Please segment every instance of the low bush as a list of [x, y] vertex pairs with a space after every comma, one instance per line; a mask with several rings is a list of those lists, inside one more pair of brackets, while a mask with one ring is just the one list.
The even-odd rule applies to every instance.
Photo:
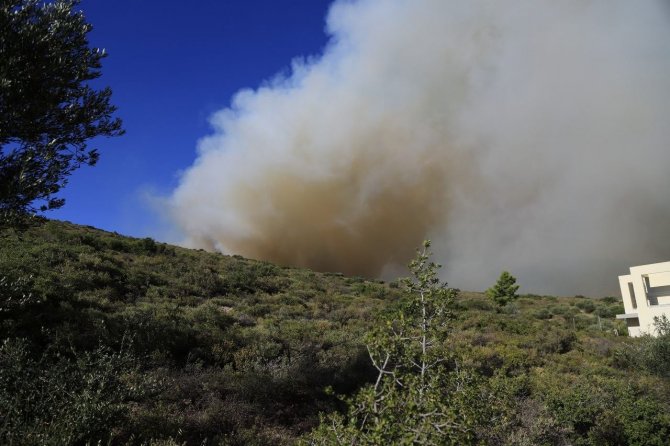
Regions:
[[551, 319], [553, 316], [552, 311], [548, 309], [544, 308], [537, 310], [533, 313], [534, 317], [538, 319], [543, 320]]

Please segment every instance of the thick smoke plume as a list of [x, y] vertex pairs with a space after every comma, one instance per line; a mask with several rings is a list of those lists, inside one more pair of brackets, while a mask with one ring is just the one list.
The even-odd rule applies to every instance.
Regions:
[[194, 246], [317, 269], [372, 276], [396, 273], [395, 267], [406, 263], [424, 238], [432, 238], [451, 284], [466, 289], [487, 288], [504, 268], [516, 275], [526, 292], [607, 293], [617, 289], [616, 276], [632, 265], [670, 259], [670, 9], [666, 0], [362, 0], [334, 2], [326, 23], [332, 41], [319, 58], [295, 62], [291, 74], [252, 91], [240, 91], [229, 108], [212, 116], [213, 134], [200, 141], [198, 159], [184, 174], [170, 201], [171, 214]]

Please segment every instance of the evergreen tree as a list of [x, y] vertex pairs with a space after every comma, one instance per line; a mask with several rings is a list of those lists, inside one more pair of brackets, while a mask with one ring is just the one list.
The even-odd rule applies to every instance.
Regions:
[[516, 283], [516, 278], [506, 271], [503, 271], [495, 285], [487, 290], [486, 291], [487, 296], [493, 300], [501, 307], [503, 307], [518, 297], [516, 293], [519, 287]]

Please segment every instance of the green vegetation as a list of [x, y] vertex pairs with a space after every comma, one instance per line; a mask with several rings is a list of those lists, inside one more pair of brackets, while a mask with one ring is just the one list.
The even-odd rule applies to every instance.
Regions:
[[375, 383], [365, 387], [348, 401], [348, 412], [345, 417], [337, 413], [322, 422], [320, 428], [313, 433], [310, 443], [317, 444], [401, 445], [424, 444], [469, 444], [475, 437], [469, 426], [483, 422], [489, 411], [478, 402], [478, 387], [463, 385], [471, 379], [470, 374], [460, 372], [456, 358], [445, 351], [454, 318], [453, 307], [458, 292], [440, 283], [437, 274], [438, 265], [430, 261], [429, 242], [425, 242], [423, 249], [410, 264], [412, 278], [404, 281], [407, 295], [399, 309], [373, 330], [367, 338], [370, 358], [377, 372]]
[[[55, 221], [47, 221], [24, 230], [3, 229], [0, 239], [0, 444], [103, 444], [228, 445], [337, 444], [337, 435], [365, 434], [358, 444], [380, 444], [376, 440], [411, 443], [406, 427], [425, 444], [560, 445], [665, 445], [670, 434], [669, 336], [635, 339], [625, 337], [625, 326], [611, 316], [623, 310], [616, 299], [520, 295], [511, 311], [499, 311], [486, 295], [446, 289], [435, 280], [435, 267], [424, 255], [412, 267], [414, 281], [384, 283], [277, 266], [268, 263], [186, 249]], [[647, 359], [642, 370], [633, 366], [634, 354]], [[374, 403], [380, 395], [387, 395], [375, 413]]]
[[88, 82], [101, 76], [101, 61], [106, 55], [104, 50], [89, 48], [87, 35], [92, 28], [77, 9], [78, 0], [58, 0], [47, 2], [35, 0], [3, 0], [0, 4], [0, 116], [0, 223], [16, 223], [24, 214], [62, 207], [64, 200], [56, 196], [74, 170], [83, 165], [94, 165], [98, 158], [97, 150], [87, 148], [88, 141], [97, 136], [116, 136], [122, 134], [121, 121], [111, 117], [116, 108], [110, 104], [111, 89], [94, 90]]
[[655, 338], [648, 335], [644, 335], [638, 344], [628, 345], [623, 349], [617, 352], [618, 355], [616, 359], [618, 366], [632, 369], [636, 368], [643, 368], [649, 373], [668, 378], [670, 378], [670, 321], [665, 315], [654, 318], [657, 335]]
[[[436, 274], [437, 265], [429, 261], [429, 253], [425, 250], [409, 265], [414, 279], [407, 282], [407, 293], [395, 306], [399, 309], [373, 330], [367, 340], [371, 359], [379, 374], [375, 383], [366, 385], [353, 397], [342, 397], [348, 408], [345, 415], [337, 413], [322, 417], [321, 424], [302, 443], [316, 445], [346, 444], [451, 445], [475, 444], [498, 445], [667, 445], [670, 426], [668, 382], [649, 375], [666, 376], [670, 364], [670, 323], [665, 318], [657, 321], [659, 338], [645, 337], [641, 344], [612, 335], [621, 328], [608, 320], [604, 326], [599, 316], [624, 310], [611, 299], [591, 300], [558, 299], [553, 297], [527, 296], [520, 300], [524, 311], [500, 314], [477, 295], [470, 293], [457, 300], [457, 291], [439, 283]], [[515, 278], [504, 272], [496, 286], [486, 293], [487, 297], [505, 297], [504, 305], [516, 295]], [[651, 373], [640, 375], [622, 373], [623, 368], [632, 371], [633, 351]], [[574, 317], [579, 317], [583, 329], [578, 329]], [[461, 324], [452, 321], [455, 312]], [[536, 315], [535, 321], [527, 317], [528, 313]], [[528, 311], [538, 303], [542, 308]], [[622, 356], [631, 362], [621, 362]], [[502, 299], [493, 299], [500, 305]]]
[[375, 376], [361, 340], [374, 315], [397, 296], [384, 284], [311, 271], [277, 267], [271, 264], [170, 246], [147, 239], [132, 239], [90, 228], [49, 221], [21, 232], [7, 229], [0, 233], [0, 286], [4, 292], [0, 301], [0, 336], [4, 340], [0, 349], [0, 444], [80, 444], [89, 442], [138, 443], [172, 436], [178, 443], [199, 444], [206, 438], [209, 444], [287, 444], [318, 422], [318, 412], [336, 410], [340, 402], [323, 390], [329, 386], [339, 393], [349, 393]]
[[503, 271], [495, 285], [487, 290], [486, 291], [486, 295], [494, 301], [499, 307], [503, 307], [518, 298], [517, 291], [520, 285], [516, 285], [516, 278], [512, 276], [509, 272]]

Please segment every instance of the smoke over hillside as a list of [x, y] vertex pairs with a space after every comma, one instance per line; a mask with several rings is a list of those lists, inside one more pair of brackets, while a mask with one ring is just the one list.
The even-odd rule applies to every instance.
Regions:
[[319, 269], [372, 276], [391, 272], [408, 261], [423, 238], [432, 238], [451, 284], [468, 290], [488, 287], [503, 268], [518, 276], [525, 292], [602, 293], [617, 289], [616, 277], [629, 265], [670, 259], [670, 8], [665, 0], [533, 0], [364, 0], [335, 2], [326, 21], [332, 42], [316, 60], [295, 62], [292, 74], [253, 91], [240, 91], [231, 107], [212, 116], [213, 134], [200, 141], [198, 157], [170, 199], [170, 213], [193, 246]]

